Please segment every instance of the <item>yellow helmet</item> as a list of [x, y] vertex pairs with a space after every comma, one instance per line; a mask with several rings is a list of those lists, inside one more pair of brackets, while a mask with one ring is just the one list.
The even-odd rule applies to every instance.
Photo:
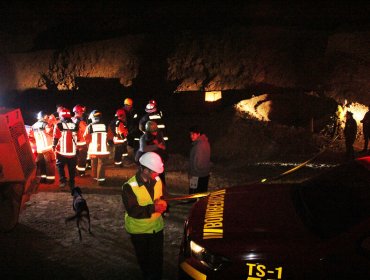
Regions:
[[128, 106], [132, 106], [133, 104], [133, 100], [130, 98], [126, 98], [124, 101], [124, 105]]

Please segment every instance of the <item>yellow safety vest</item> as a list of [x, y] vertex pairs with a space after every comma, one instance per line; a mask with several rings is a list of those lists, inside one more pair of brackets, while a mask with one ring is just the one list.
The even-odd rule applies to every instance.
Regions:
[[[141, 234], [145, 233], [152, 234], [163, 230], [164, 222], [161, 214], [157, 212], [152, 213], [150, 218], [139, 219], [130, 217], [126, 211], [125, 216], [125, 228], [128, 233], [133, 234]], [[136, 180], [135, 176], [128, 180], [128, 183], [132, 189], [135, 195], [140, 206], [145, 206], [154, 203], [150, 195], [145, 186], [139, 186]], [[162, 181], [158, 179], [154, 187], [154, 200], [159, 199], [162, 195]]]

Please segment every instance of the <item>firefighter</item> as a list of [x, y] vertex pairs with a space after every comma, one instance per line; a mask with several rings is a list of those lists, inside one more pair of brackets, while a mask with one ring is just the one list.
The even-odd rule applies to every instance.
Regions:
[[59, 114], [61, 111], [62, 110], [65, 108], [67, 108], [62, 104], [57, 104], [56, 106], [56, 110], [53, 114], [56, 120], [59, 121]]
[[86, 121], [84, 120], [84, 116], [86, 109], [86, 107], [79, 104], [78, 104], [73, 108], [74, 116], [72, 117], [72, 121], [77, 124], [79, 128], [78, 132], [80, 141], [77, 142], [77, 165], [76, 167], [78, 175], [82, 177], [85, 176], [87, 160], [87, 153], [88, 149], [87, 144], [83, 136], [85, 132], [87, 125]]
[[141, 135], [141, 133], [139, 129], [138, 128], [138, 120], [139, 122], [138, 115], [133, 106], [133, 100], [130, 98], [126, 98], [124, 101], [124, 105], [123, 109], [124, 109], [126, 114], [127, 128], [128, 129], [127, 142], [128, 146], [133, 149], [133, 155], [135, 156], [137, 149], [138, 151], [139, 145], [139, 139]]
[[122, 199], [125, 209], [125, 229], [130, 235], [139, 265], [143, 274], [143, 279], [162, 279], [163, 255], [163, 235], [164, 221], [162, 214], [166, 211], [167, 207], [166, 201], [161, 199], [163, 195], [162, 182], [158, 175], [164, 171], [163, 163], [159, 155], [153, 152], [149, 152], [142, 155], [139, 160], [140, 165], [137, 173], [124, 184], [122, 188]]
[[52, 148], [53, 140], [53, 127], [51, 123], [49, 123], [49, 116], [45, 112], [41, 111], [37, 115], [37, 122], [33, 124], [30, 132], [31, 136], [35, 141], [37, 154], [36, 159], [36, 165], [37, 167], [36, 176], [40, 178], [40, 183], [45, 183], [50, 184], [54, 183], [55, 179], [55, 156]]
[[[136, 154], [135, 159], [137, 163], [140, 157], [147, 152], [154, 152], [158, 154], [161, 158], [164, 165], [168, 158], [168, 155], [166, 149], [166, 145], [162, 135], [161, 131], [159, 131], [156, 122], [152, 121], [148, 121], [145, 125], [145, 133], [141, 136], [140, 141], [140, 145], [139, 149]], [[162, 181], [164, 190], [166, 190], [165, 175], [164, 171], [159, 175]]]
[[76, 164], [77, 162], [77, 143], [79, 140], [78, 129], [78, 125], [71, 120], [71, 114], [69, 109], [64, 108], [60, 110], [59, 117], [59, 121], [54, 128], [53, 139], [53, 149], [56, 153], [56, 164], [59, 176], [60, 187], [66, 187], [67, 180], [64, 168], [66, 164], [68, 168], [69, 178], [69, 186], [71, 190], [75, 187]]
[[84, 138], [88, 144], [88, 153], [91, 160], [91, 174], [93, 178], [97, 181], [99, 185], [103, 185], [105, 182], [105, 160], [110, 154], [107, 148], [107, 129], [105, 125], [101, 120], [102, 114], [99, 110], [94, 110], [89, 114], [89, 119], [91, 122], [87, 127], [84, 134]]
[[119, 108], [116, 112], [116, 118], [117, 118], [114, 123], [114, 132], [113, 130], [114, 135], [113, 139], [114, 147], [114, 163], [116, 167], [122, 167], [125, 160], [128, 155], [127, 148], [127, 138], [128, 132], [126, 120], [126, 115], [124, 110]]
[[142, 117], [141, 118], [139, 122], [139, 128], [144, 134], [145, 132], [145, 125], [147, 121], [155, 121], [157, 124], [158, 128], [161, 132], [165, 141], [168, 141], [167, 132], [167, 131], [164, 120], [163, 119], [163, 115], [162, 111], [158, 110], [157, 102], [154, 100], [150, 100], [146, 106], [145, 110], [146, 114]]

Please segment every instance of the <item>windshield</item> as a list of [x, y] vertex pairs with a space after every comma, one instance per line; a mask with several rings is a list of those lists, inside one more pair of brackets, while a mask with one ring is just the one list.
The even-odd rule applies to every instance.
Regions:
[[341, 233], [351, 226], [364, 220], [370, 217], [370, 171], [357, 162], [352, 162], [348, 164], [336, 167], [330, 171], [313, 178], [307, 181], [300, 187], [296, 193], [296, 200], [298, 209], [302, 216], [304, 221], [318, 234], [322, 237], [329, 237]]

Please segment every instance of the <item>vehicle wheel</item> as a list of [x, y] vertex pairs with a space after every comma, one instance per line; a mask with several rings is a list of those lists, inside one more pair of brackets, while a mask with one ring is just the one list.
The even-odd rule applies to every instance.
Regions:
[[21, 204], [24, 185], [17, 183], [1, 183], [0, 186], [0, 232], [4, 232], [12, 230], [17, 224], [20, 211]]

